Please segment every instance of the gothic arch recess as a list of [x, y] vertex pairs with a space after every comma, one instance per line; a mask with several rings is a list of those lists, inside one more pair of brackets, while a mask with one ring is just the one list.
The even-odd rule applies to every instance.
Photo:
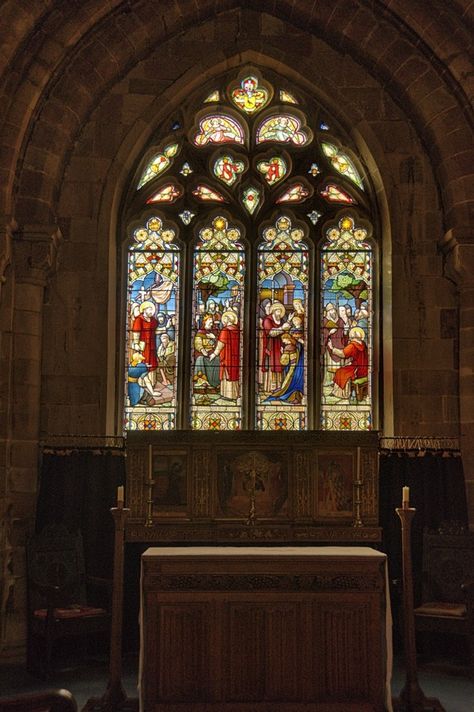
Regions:
[[[371, 176], [350, 133], [357, 134], [347, 119], [348, 130], [318, 102], [292, 80], [267, 68], [246, 64], [201, 83], [192, 96], [156, 121], [151, 140], [138, 157], [138, 165], [129, 186], [122, 218], [126, 238], [121, 257], [129, 244], [142, 241], [140, 248], [164, 250], [160, 232], [181, 237], [180, 300], [194, 309], [176, 310], [175, 297], [170, 315], [157, 292], [157, 283], [169, 280], [160, 266], [143, 277], [131, 252], [129, 270], [133, 277], [125, 310], [127, 326], [125, 409], [125, 429], [296, 429], [369, 430], [378, 426], [379, 346], [382, 318], [379, 274], [382, 239], [389, 234], [374, 196], [374, 183], [381, 185], [377, 169]], [[191, 344], [201, 343], [199, 319], [208, 314], [207, 299], [222, 313], [229, 305], [235, 288], [241, 308], [237, 322], [244, 343], [236, 373], [235, 408], [226, 420], [226, 400], [219, 397], [218, 368], [209, 362], [207, 351], [199, 352]], [[227, 285], [203, 298], [203, 285], [191, 287], [192, 246], [204, 227], [208, 230], [220, 221], [248, 245], [242, 249], [251, 274], [240, 285], [230, 273], [220, 275]], [[301, 370], [298, 387], [287, 385], [284, 376], [289, 367], [280, 366], [280, 337], [278, 341], [277, 367], [285, 384], [268, 385], [265, 364], [259, 362], [258, 344], [266, 340], [261, 312], [264, 302], [285, 303], [284, 329], [291, 330], [294, 295], [300, 307], [303, 300], [300, 342], [292, 340]], [[304, 237], [307, 277], [283, 289], [276, 274], [256, 291], [256, 267], [259, 245], [267, 232], [273, 234], [283, 222]], [[348, 345], [350, 328], [358, 327], [366, 353], [360, 375], [364, 385], [343, 395], [333, 382], [341, 358], [326, 353], [333, 344], [326, 344], [334, 308], [338, 325], [336, 351]], [[173, 367], [165, 373], [154, 344], [150, 355], [141, 312], [150, 312], [152, 325], [159, 319], [173, 323], [165, 335]], [[343, 242], [348, 253], [338, 267], [322, 268], [330, 234], [346, 229], [370, 242]], [[358, 285], [344, 289], [336, 286], [338, 278]], [[369, 252], [366, 271], [352, 261], [364, 262], [363, 251]], [[341, 313], [345, 308], [348, 313], [342, 333]], [[222, 325], [216, 315], [214, 340]], [[139, 253], [143, 265], [152, 253]], [[196, 382], [187, 393], [189, 380]], [[135, 385], [139, 375], [142, 387]]]

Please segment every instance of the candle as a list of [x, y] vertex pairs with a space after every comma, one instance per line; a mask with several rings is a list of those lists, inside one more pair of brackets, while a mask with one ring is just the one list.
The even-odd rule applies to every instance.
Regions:
[[402, 507], [404, 508], [408, 508], [409, 506], [409, 487], [407, 486], [403, 486], [402, 491]]
[[361, 479], [361, 451], [360, 447], [357, 447], [356, 471], [356, 478], [359, 483]]
[[117, 507], [122, 510], [124, 503], [124, 486], [119, 486], [117, 489]]
[[149, 480], [150, 482], [153, 478], [153, 453], [152, 446], [151, 443], [148, 447], [148, 453], [149, 459], [148, 468]]

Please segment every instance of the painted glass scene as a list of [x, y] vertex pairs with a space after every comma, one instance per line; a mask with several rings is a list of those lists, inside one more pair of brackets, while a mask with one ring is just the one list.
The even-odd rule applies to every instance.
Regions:
[[304, 430], [307, 426], [307, 306], [309, 263], [308, 249], [304, 239], [304, 231], [299, 227], [294, 227], [289, 216], [279, 216], [274, 225], [263, 230], [263, 241], [258, 249], [257, 336], [257, 429], [262, 430]]
[[242, 410], [242, 327], [245, 269], [245, 254], [239, 229], [222, 216], [216, 216], [210, 225], [200, 230], [196, 247], [194, 252], [192, 334], [191, 425], [195, 430], [237, 430], [241, 428]]
[[180, 254], [175, 242], [175, 230], [171, 227], [165, 227], [160, 217], [151, 217], [143, 227], [134, 230], [133, 239], [128, 251], [126, 349], [125, 430], [169, 430], [176, 426], [176, 366], [177, 360]]
[[291, 143], [298, 146], [303, 146], [310, 142], [311, 138], [308, 130], [301, 130], [301, 122], [296, 116], [288, 114], [283, 114], [279, 115], [274, 115], [263, 120], [258, 128], [256, 140], [257, 144], [272, 141], [284, 143]]
[[326, 230], [326, 239], [321, 250], [320, 272], [321, 280], [321, 427], [326, 430], [370, 430], [372, 426], [372, 391], [373, 333], [372, 325], [373, 303], [373, 287], [372, 283], [373, 261], [371, 246], [367, 240], [367, 229], [357, 226], [353, 217], [346, 214], [335, 227]]

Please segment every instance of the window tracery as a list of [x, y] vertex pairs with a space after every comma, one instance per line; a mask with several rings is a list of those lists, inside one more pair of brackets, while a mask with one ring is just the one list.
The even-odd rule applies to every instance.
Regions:
[[[371, 231], [373, 220], [369, 186], [357, 157], [344, 143], [344, 132], [328, 121], [323, 110], [294, 87], [283, 87], [251, 68], [219, 86], [208, 87], [197, 106], [172, 121], [172, 134], [150, 150], [134, 184], [128, 211], [135, 227], [129, 232], [125, 383], [125, 429], [276, 430], [367, 430], [374, 427], [375, 320], [374, 253]], [[146, 206], [156, 212], [150, 217], [142, 218]]]

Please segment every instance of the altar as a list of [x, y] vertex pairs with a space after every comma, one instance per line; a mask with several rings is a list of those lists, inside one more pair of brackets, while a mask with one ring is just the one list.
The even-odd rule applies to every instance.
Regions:
[[367, 547], [285, 547], [188, 547], [150, 548], [142, 556], [141, 593], [140, 709], [144, 712], [380, 712], [390, 710], [391, 642], [391, 616], [387, 588], [386, 555]]

